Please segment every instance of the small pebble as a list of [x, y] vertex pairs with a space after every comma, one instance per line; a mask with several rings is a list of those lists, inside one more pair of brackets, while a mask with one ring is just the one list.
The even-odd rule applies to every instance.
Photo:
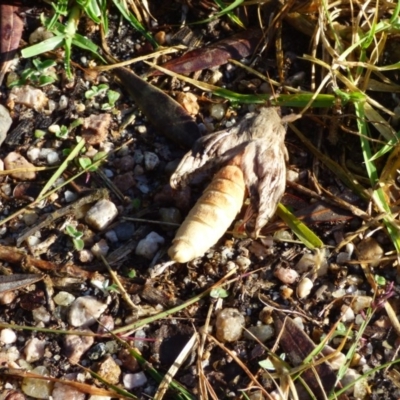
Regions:
[[365, 296], [357, 295], [359, 296], [355, 296], [354, 300], [351, 302], [351, 306], [355, 314], [357, 314], [362, 310], [367, 308], [370, 307], [371, 304], [373, 299], [369, 296]]
[[88, 117], [84, 119], [81, 134], [88, 144], [93, 145], [97, 145], [105, 141], [107, 137], [110, 124], [111, 124], [111, 115], [106, 113], [107, 114], [93, 114]]
[[142, 151], [140, 150], [135, 150], [133, 154], [133, 156], [135, 164], [139, 164], [143, 162], [144, 156]]
[[248, 331], [252, 334], [250, 334], [246, 331], [244, 331], [244, 337], [251, 340], [255, 340], [254, 337], [256, 337], [259, 341], [264, 342], [268, 340], [273, 337], [275, 333], [274, 328], [270, 325], [260, 325], [256, 326], [248, 327]]
[[40, 340], [37, 338], [33, 338], [28, 340], [25, 346], [24, 351], [26, 361], [30, 363], [40, 360], [44, 355], [45, 347], [45, 341]]
[[[23, 392], [27, 395], [36, 399], [49, 399], [53, 388], [53, 383], [50, 381], [42, 379], [28, 378], [24, 378], [21, 386]], [[50, 374], [47, 368], [43, 366], [38, 366], [31, 371], [32, 373], [45, 376]]]
[[[4, 159], [4, 166], [5, 170], [10, 170], [23, 168], [24, 169], [34, 168], [34, 165], [27, 161], [23, 156], [18, 153], [14, 152], [10, 152]], [[36, 175], [35, 171], [22, 171], [20, 172], [11, 172], [10, 174], [13, 178], [21, 180], [31, 180], [35, 179]]]
[[121, 374], [121, 370], [119, 366], [115, 361], [112, 356], [108, 355], [105, 359], [104, 361], [103, 361], [97, 366], [96, 371], [102, 378], [110, 384], [115, 384], [119, 383], [119, 379]]
[[152, 259], [158, 250], [160, 246], [164, 244], [165, 240], [164, 238], [155, 232], [150, 232], [144, 239], [140, 240], [136, 248], [135, 253], [140, 256], [144, 257], [148, 259]]
[[114, 177], [113, 182], [116, 187], [123, 193], [127, 192], [132, 188], [136, 186], [136, 181], [134, 177], [134, 171], [130, 171], [123, 174], [120, 174]]
[[16, 292], [13, 292], [10, 291], [6, 292], [0, 293], [0, 304], [3, 305], [10, 304], [14, 301], [17, 296]]
[[23, 219], [25, 223], [27, 226], [31, 226], [31, 225], [35, 224], [38, 218], [38, 217], [37, 213], [29, 211], [23, 215]]
[[53, 151], [51, 152], [49, 152], [46, 157], [47, 162], [49, 165], [53, 165], [58, 163], [60, 162], [60, 158], [57, 152]]
[[57, 295], [54, 296], [53, 300], [55, 304], [62, 306], [68, 306], [73, 303], [74, 299], [75, 301], [75, 296], [70, 293], [64, 291], [62, 291], [57, 294]]
[[140, 369], [140, 365], [136, 359], [136, 358], [131, 355], [128, 349], [124, 348], [121, 348], [118, 354], [118, 358], [121, 362], [121, 365], [125, 368], [131, 372], [136, 372]]
[[14, 108], [14, 104], [21, 104], [27, 107], [32, 108], [39, 112], [47, 105], [48, 99], [42, 90], [26, 85], [12, 88], [8, 98], [7, 103], [11, 108]]
[[312, 280], [307, 277], [304, 277], [300, 282], [297, 287], [297, 296], [301, 299], [305, 298], [306, 297], [310, 294], [313, 287], [313, 283]]
[[121, 157], [121, 158], [114, 161], [114, 166], [122, 171], [129, 171], [133, 169], [135, 164], [134, 158], [130, 155], [128, 155]]
[[243, 315], [236, 309], [232, 308], [225, 308], [218, 313], [215, 323], [216, 331], [216, 338], [222, 342], [232, 342], [240, 339], [243, 329], [245, 323], [245, 319]]
[[193, 115], [197, 115], [199, 111], [200, 107], [197, 100], [197, 96], [190, 92], [179, 92], [177, 95], [176, 99], [178, 103], [182, 105], [182, 106], [189, 114]]
[[90, 250], [95, 257], [100, 258], [101, 256], [105, 257], [108, 253], [109, 249], [109, 247], [106, 240], [105, 239], [101, 239], [101, 240], [93, 245]]
[[[64, 339], [64, 345], [63, 350], [65, 355], [68, 359], [72, 365], [76, 365], [80, 360], [83, 354], [91, 347], [94, 342], [94, 337], [89, 335], [88, 336], [66, 335]], [[93, 331], [87, 330], [90, 335]]]
[[225, 116], [226, 110], [225, 106], [223, 104], [219, 103], [215, 103], [210, 106], [210, 115], [215, 119], [219, 121], [220, 120]]
[[4, 344], [10, 344], [15, 343], [17, 339], [17, 335], [16, 334], [12, 329], [6, 328], [0, 332], [0, 342]]
[[293, 269], [289, 268], [285, 268], [281, 266], [277, 266], [274, 271], [274, 276], [278, 279], [285, 284], [292, 284], [299, 278], [299, 274]]
[[57, 382], [54, 384], [54, 388], [52, 392], [52, 400], [85, 400], [86, 396], [85, 394], [73, 387], [62, 383], [61, 382]]
[[123, 384], [126, 389], [131, 390], [135, 388], [140, 387], [146, 384], [147, 380], [146, 375], [142, 372], [137, 372], [139, 373], [125, 374], [123, 377]]
[[115, 323], [114, 318], [110, 315], [102, 315], [99, 320], [99, 325], [97, 331], [97, 333], [102, 334], [107, 334], [114, 329], [115, 325]]
[[32, 316], [34, 320], [38, 323], [42, 323], [45, 324], [49, 323], [51, 319], [51, 315], [48, 311], [44, 306], [41, 306], [33, 310], [32, 311]]
[[0, 147], [2, 143], [3, 143], [12, 124], [12, 119], [9, 112], [6, 107], [0, 104]]
[[115, 231], [114, 230], [110, 230], [105, 233], [106, 240], [112, 243], [114, 243], [118, 242], [118, 236], [117, 236]]
[[92, 347], [90, 349], [87, 353], [87, 357], [91, 360], [98, 360], [106, 354], [106, 348], [104, 343], [100, 342]]
[[73, 192], [69, 190], [66, 190], [64, 193], [64, 198], [67, 203], [70, 203], [75, 201], [79, 198], [78, 197], [77, 193]]
[[92, 207], [91, 207], [87, 213], [85, 220], [92, 228], [100, 230], [104, 229], [108, 225], [117, 217], [118, 213], [117, 208], [114, 203], [107, 199], [101, 199]]
[[155, 153], [151, 152], [144, 152], [144, 163], [146, 170], [150, 171], [155, 169], [158, 165], [160, 161], [158, 156]]
[[94, 258], [94, 254], [89, 250], [88, 249], [84, 249], [80, 251], [79, 252], [79, 260], [83, 263], [87, 263], [91, 262]]
[[77, 298], [71, 305], [69, 311], [68, 319], [70, 324], [75, 327], [87, 327], [96, 323], [96, 321], [106, 309], [107, 305], [101, 302], [94, 297], [90, 296], [83, 296]]
[[345, 322], [350, 322], [354, 321], [355, 317], [354, 311], [353, 310], [350, 306], [344, 305], [343, 304], [341, 308], [342, 316], [342, 321]]
[[130, 239], [133, 235], [135, 231], [135, 227], [133, 223], [129, 222], [122, 222], [120, 223], [114, 227], [114, 230], [117, 236], [120, 241], [125, 241]]

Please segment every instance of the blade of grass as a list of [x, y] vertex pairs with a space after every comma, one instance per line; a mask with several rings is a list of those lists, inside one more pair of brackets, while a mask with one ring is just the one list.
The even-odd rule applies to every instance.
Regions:
[[312, 249], [323, 247], [323, 243], [319, 237], [313, 232], [303, 223], [289, 211], [286, 207], [279, 203], [277, 210], [277, 215], [290, 227], [293, 232], [304, 244], [307, 248]]
[[49, 189], [53, 186], [55, 182], [62, 174], [65, 171], [68, 166], [69, 162], [73, 160], [80, 152], [85, 145], [85, 140], [81, 139], [74, 148], [68, 156], [49, 180], [38, 195], [38, 199], [43, 197]]
[[120, 0], [112, 0], [114, 4], [118, 9], [124, 18], [138, 31], [144, 36], [146, 40], [150, 42], [154, 48], [159, 48], [158, 44], [153, 38], [145, 29], [136, 18], [126, 7], [125, 2], [124, 2]]
[[380, 212], [384, 212], [388, 215], [383, 220], [389, 234], [397, 252], [400, 253], [400, 229], [392, 215], [383, 190], [381, 187], [375, 188], [378, 186], [379, 180], [377, 169], [374, 163], [370, 161], [372, 157], [369, 138], [369, 131], [365, 116], [364, 107], [364, 102], [354, 102], [356, 117], [357, 115], [357, 123], [360, 134], [361, 146], [366, 169], [371, 183], [371, 187], [377, 189], [373, 189], [372, 198], [376, 206]]
[[219, 18], [220, 17], [226, 14], [228, 14], [243, 3], [244, 3], [244, 0], [235, 0], [233, 3], [224, 8], [219, 12], [215, 14], [211, 17], [210, 18], [192, 23], [189, 25], [194, 25], [207, 23]]
[[[174, 72], [150, 62], [144, 61], [149, 65], [159, 70], [167, 75], [177, 78], [203, 90], [237, 103], [246, 104], [264, 104], [268, 102], [275, 106], [304, 107], [313, 98], [314, 94], [312, 93], [299, 93], [291, 95], [279, 95], [276, 99], [272, 99], [270, 94], [243, 95], [220, 87], [196, 80]], [[336, 97], [333, 95], [319, 94], [314, 100], [313, 107], [333, 107], [336, 103]]]
[[[228, 12], [227, 15], [231, 21], [235, 23], [239, 26], [244, 29], [245, 27], [240, 19], [234, 14], [233, 14], [232, 10]], [[223, 1], [219, 0], [214, 0], [215, 3], [222, 9], [221, 12], [224, 10], [224, 5]]]

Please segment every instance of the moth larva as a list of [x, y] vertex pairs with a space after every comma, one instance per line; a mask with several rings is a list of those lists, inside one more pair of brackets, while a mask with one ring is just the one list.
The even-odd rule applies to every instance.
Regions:
[[221, 168], [214, 177], [197, 202], [191, 210], [177, 232], [172, 245], [168, 252], [169, 256], [176, 262], [183, 263], [190, 261], [197, 257], [201, 256], [220, 239], [229, 227], [240, 210], [243, 202], [245, 191], [245, 185], [242, 171], [237, 165], [228, 165]]

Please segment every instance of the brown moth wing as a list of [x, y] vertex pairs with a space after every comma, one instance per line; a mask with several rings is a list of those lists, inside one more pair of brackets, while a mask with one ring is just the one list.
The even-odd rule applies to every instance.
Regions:
[[170, 183], [173, 188], [186, 184], [196, 172], [207, 170], [216, 167], [220, 166], [241, 153], [249, 142], [255, 139], [262, 138], [271, 138], [277, 130], [284, 129], [281, 123], [281, 120], [276, 108], [267, 108], [263, 107], [258, 111], [246, 114], [240, 123], [227, 130], [224, 130], [207, 135], [197, 140], [191, 151], [186, 154], [170, 179]]
[[241, 168], [243, 172], [247, 188], [250, 194], [251, 202], [253, 207], [257, 214], [254, 235], [257, 236], [260, 231], [274, 214], [278, 204], [285, 191], [286, 183], [286, 169], [285, 160], [286, 150], [282, 141], [280, 145], [277, 143], [279, 139], [277, 136], [275, 144], [271, 146], [265, 139], [259, 139], [248, 144], [241, 159]]

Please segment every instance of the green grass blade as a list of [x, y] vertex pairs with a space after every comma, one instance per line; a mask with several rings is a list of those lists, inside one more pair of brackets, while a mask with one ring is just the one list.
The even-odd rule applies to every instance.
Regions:
[[290, 227], [293, 232], [303, 243], [307, 248], [311, 249], [320, 248], [324, 245], [320, 238], [312, 231], [301, 221], [290, 212], [286, 207], [279, 203], [277, 210], [277, 215]]
[[220, 17], [226, 14], [228, 14], [233, 10], [239, 6], [243, 3], [244, 3], [244, 0], [235, 0], [233, 3], [228, 6], [224, 8], [219, 12], [215, 14], [211, 17], [207, 19], [195, 22], [190, 24], [190, 25], [194, 25], [207, 23], [219, 18]]
[[21, 53], [24, 58], [28, 58], [36, 56], [42, 54], [46, 52], [52, 51], [58, 48], [62, 45], [64, 41], [64, 37], [62, 36], [55, 36], [41, 42], [23, 49], [22, 49]]
[[354, 104], [358, 127], [360, 134], [361, 146], [366, 169], [371, 183], [371, 187], [375, 189], [372, 194], [372, 198], [376, 206], [380, 212], [384, 212], [388, 215], [383, 220], [389, 234], [397, 252], [400, 253], [400, 229], [392, 215], [389, 204], [388, 204], [384, 193], [381, 187], [378, 186], [379, 180], [377, 168], [371, 160], [372, 158], [372, 154], [370, 146], [368, 126], [366, 122], [364, 106], [364, 102], [355, 102]]
[[153, 38], [145, 29], [136, 18], [126, 7], [124, 2], [120, 0], [112, 0], [115, 5], [126, 20], [138, 31], [152, 44], [154, 48], [159, 48], [158, 44]]
[[[231, 11], [230, 10], [227, 14], [227, 15], [231, 21], [235, 23], [242, 28], [246, 28], [245, 27], [240, 19]], [[214, 0], [214, 1], [222, 10], [223, 12], [224, 8], [224, 4], [223, 1], [219, 0]]]
[[312, 107], [331, 107], [335, 105], [337, 97], [335, 95], [319, 94], [316, 96], [312, 93], [301, 93], [285, 95], [281, 95], [274, 99], [271, 99], [271, 94], [253, 94], [255, 95], [240, 94], [220, 87], [196, 80], [180, 74], [171, 71], [155, 64], [145, 61], [149, 65], [159, 70], [167, 75], [177, 78], [205, 91], [212, 92], [214, 95], [222, 97], [236, 103], [247, 104], [270, 104], [275, 106], [304, 107], [313, 99]]
[[75, 147], [64, 161], [57, 170], [52, 176], [43, 188], [39, 195], [38, 194], [38, 198], [40, 198], [53, 186], [55, 182], [62, 174], [66, 169], [68, 166], [69, 162], [73, 160], [80, 152], [84, 146], [85, 144], [85, 140], [81, 139], [77, 144]]

